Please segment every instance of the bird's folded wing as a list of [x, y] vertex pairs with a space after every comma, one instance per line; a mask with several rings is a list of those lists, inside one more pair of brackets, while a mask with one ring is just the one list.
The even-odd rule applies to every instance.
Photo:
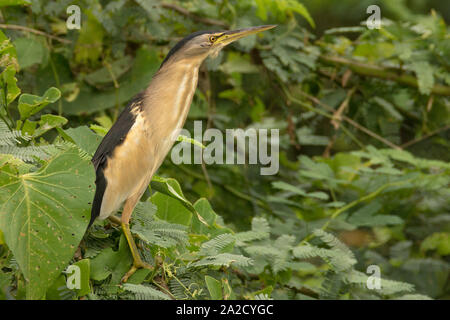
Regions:
[[116, 147], [123, 143], [127, 134], [133, 125], [135, 121], [136, 116], [133, 110], [141, 107], [143, 100], [143, 92], [134, 97], [120, 115], [117, 120], [105, 136], [96, 151], [91, 161], [92, 161], [96, 171], [100, 165], [105, 163], [107, 156], [111, 155]]

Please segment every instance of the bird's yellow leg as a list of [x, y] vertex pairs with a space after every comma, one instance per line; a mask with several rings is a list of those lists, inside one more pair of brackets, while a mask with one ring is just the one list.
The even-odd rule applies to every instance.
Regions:
[[128, 199], [125, 203], [121, 218], [121, 226], [130, 248], [132, 254], [133, 260], [133, 265], [130, 270], [126, 273], [122, 279], [122, 282], [126, 282], [130, 276], [134, 274], [138, 269], [143, 268], [153, 270], [153, 267], [143, 261], [140, 255], [137, 247], [133, 237], [130, 230], [129, 223], [130, 218], [133, 210], [136, 204], [140, 197], [140, 195], [136, 195]]
[[134, 274], [138, 269], [143, 268], [153, 270], [153, 267], [148, 264], [144, 262], [140, 256], [139, 252], [129, 227], [129, 224], [126, 224], [122, 223], [121, 226], [130, 248], [132, 254], [133, 260], [133, 265], [131, 268], [125, 275], [122, 279], [122, 282], [126, 282], [130, 276]]

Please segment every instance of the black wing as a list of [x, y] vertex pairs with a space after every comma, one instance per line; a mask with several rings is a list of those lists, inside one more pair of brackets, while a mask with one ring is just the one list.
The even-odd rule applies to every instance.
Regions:
[[132, 112], [135, 108], [141, 108], [144, 96], [143, 92], [134, 97], [133, 99], [122, 112], [119, 116], [117, 120], [105, 136], [98, 147], [92, 159], [91, 160], [94, 166], [96, 173], [96, 190], [92, 206], [90, 222], [88, 228], [89, 228], [100, 213], [103, 196], [107, 186], [107, 182], [104, 176], [104, 170], [108, 156], [111, 156], [116, 147], [122, 144], [126, 136], [133, 125], [136, 117]]

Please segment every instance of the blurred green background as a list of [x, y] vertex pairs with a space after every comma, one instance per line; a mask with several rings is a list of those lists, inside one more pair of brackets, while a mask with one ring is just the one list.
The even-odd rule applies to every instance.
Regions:
[[[183, 37], [195, 31], [229, 29], [265, 24], [278, 24], [277, 28], [263, 34], [246, 38], [227, 48], [214, 60], [208, 59], [202, 66], [198, 87], [185, 127], [192, 132], [194, 120], [202, 121], [203, 128], [264, 128], [280, 130], [280, 171], [275, 176], [260, 176], [260, 165], [174, 165], [168, 157], [158, 172], [159, 177], [177, 179], [187, 202], [192, 203], [205, 198], [218, 226], [199, 236], [182, 207], [160, 193], [146, 192], [141, 203], [156, 205], [154, 215], [166, 223], [184, 225], [183, 234], [190, 241], [170, 244], [146, 240], [150, 262], [157, 253], [163, 255], [169, 271], [177, 269], [198, 290], [188, 298], [212, 298], [211, 286], [218, 285], [229, 297], [250, 298], [264, 294], [276, 299], [335, 298], [342, 299], [449, 298], [450, 166], [450, 42], [449, 33], [450, 5], [449, 1], [266, 0], [244, 1], [223, 0], [157, 1], [132, 0], [98, 1], [34, 1], [0, 1], [2, 90], [0, 154], [0, 169], [18, 175], [45, 167], [61, 141], [73, 143], [89, 156], [130, 99], [146, 87], [168, 51]], [[194, 258], [205, 258], [202, 244], [225, 232], [236, 233], [236, 238], [220, 239], [217, 254], [234, 253], [253, 259], [254, 265], [225, 269], [233, 262], [225, 260], [205, 270], [197, 270], [189, 279], [187, 265]], [[24, 298], [25, 285], [7, 239], [15, 236], [4, 219], [5, 245], [0, 241], [2, 274], [0, 279], [5, 297]], [[80, 256], [71, 260], [88, 259], [95, 267], [99, 257], [118, 251], [120, 234], [97, 225], [82, 243]], [[113, 272], [112, 279], [92, 276], [90, 298], [137, 298], [126, 291], [104, 289], [120, 278]], [[366, 267], [373, 264], [380, 266], [384, 277], [414, 285], [385, 282], [386, 290], [378, 292], [364, 289]], [[66, 30], [67, 6], [77, 4], [82, 12], [80, 30]], [[381, 8], [382, 28], [370, 30], [363, 23], [368, 18], [367, 7], [374, 4]], [[321, 229], [336, 237], [331, 240], [321, 233], [313, 234], [314, 229]], [[10, 199], [9, 190], [0, 188], [0, 199]], [[164, 278], [172, 291], [172, 283], [177, 283], [170, 273]], [[304, 253], [306, 242], [315, 247], [313, 251]], [[93, 181], [93, 172], [86, 172], [86, 181]], [[170, 208], [163, 212], [162, 201], [168, 201]], [[341, 241], [353, 251], [347, 251], [335, 241]], [[155, 284], [147, 279], [136, 283]], [[91, 209], [87, 204], [81, 209], [87, 212]], [[344, 262], [335, 260], [345, 255]]]

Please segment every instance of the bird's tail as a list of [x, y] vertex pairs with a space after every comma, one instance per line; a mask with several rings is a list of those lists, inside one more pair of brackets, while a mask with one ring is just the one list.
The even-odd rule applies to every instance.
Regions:
[[105, 178], [103, 170], [103, 166], [99, 166], [97, 169], [96, 176], [96, 180], [95, 182], [96, 186], [96, 190], [92, 206], [91, 212], [91, 216], [89, 224], [87, 229], [88, 230], [95, 220], [100, 214], [100, 212], [102, 204], [103, 197], [106, 189], [107, 183], [106, 179]]

